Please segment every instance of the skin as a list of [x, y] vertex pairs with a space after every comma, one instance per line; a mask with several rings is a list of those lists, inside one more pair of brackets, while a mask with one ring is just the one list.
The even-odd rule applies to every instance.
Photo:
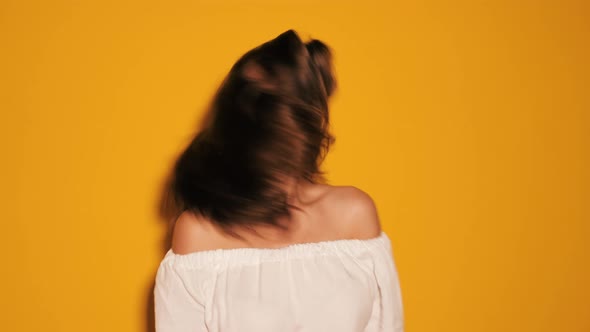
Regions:
[[172, 240], [172, 251], [177, 254], [187, 254], [200, 251], [219, 249], [248, 248], [281, 248], [292, 244], [318, 242], [345, 239], [370, 239], [379, 236], [382, 231], [376, 207], [371, 197], [363, 191], [353, 186], [335, 186], [323, 184], [315, 184], [291, 180], [286, 182], [291, 202], [303, 210], [294, 212], [291, 221], [280, 221], [290, 228], [286, 231], [282, 231], [276, 228], [255, 226], [255, 232], [244, 230], [236, 230], [245, 240], [241, 240], [227, 235], [207, 219], [188, 212], [182, 213], [175, 223]]

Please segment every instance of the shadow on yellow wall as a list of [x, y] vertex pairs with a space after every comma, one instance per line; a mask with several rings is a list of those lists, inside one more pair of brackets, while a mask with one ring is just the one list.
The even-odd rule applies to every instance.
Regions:
[[[171, 247], [172, 234], [174, 222], [176, 219], [178, 210], [174, 203], [172, 195], [170, 191], [172, 176], [172, 171], [170, 170], [168, 174], [164, 179], [160, 194], [158, 214], [163, 226], [164, 232], [161, 241], [161, 254], [162, 258]], [[148, 287], [145, 304], [146, 305], [145, 320], [146, 332], [156, 332], [155, 323], [154, 292], [156, 271], [154, 271]]]

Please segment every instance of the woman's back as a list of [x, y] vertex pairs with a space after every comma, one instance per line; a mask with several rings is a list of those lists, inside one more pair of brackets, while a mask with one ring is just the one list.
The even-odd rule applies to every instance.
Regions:
[[272, 233], [259, 229], [260, 234], [267, 233], [265, 238], [250, 236], [240, 240], [228, 236], [202, 218], [186, 213], [179, 218], [175, 227], [172, 246], [161, 263], [156, 280], [155, 296], [156, 326], [158, 331], [351, 331], [403, 331], [403, 313], [398, 277], [392, 254], [391, 241], [381, 229], [374, 204], [368, 195], [353, 187], [337, 187], [315, 184], [302, 188], [302, 210], [293, 214], [291, 231], [287, 234]]
[[155, 298], [157, 332], [235, 331], [276, 332], [290, 331], [339, 332], [403, 331], [402, 305], [398, 279], [389, 239], [381, 230], [376, 209], [371, 198], [359, 189], [326, 185], [325, 175], [320, 166], [335, 139], [330, 130], [329, 100], [335, 91], [336, 81], [332, 66], [332, 52], [326, 44], [316, 39], [304, 42], [295, 31], [290, 30], [252, 49], [240, 57], [232, 67], [213, 98], [204, 126], [194, 137], [175, 163], [171, 184], [171, 192], [182, 213], [175, 224], [172, 246], [161, 263], [156, 277]]

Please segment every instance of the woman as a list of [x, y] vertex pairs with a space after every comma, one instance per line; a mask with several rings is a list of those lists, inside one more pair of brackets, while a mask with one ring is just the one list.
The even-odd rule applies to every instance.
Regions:
[[175, 165], [172, 188], [181, 212], [174, 225], [172, 246], [159, 266], [154, 294], [157, 332], [220, 331], [253, 331], [257, 332], [314, 331], [320, 332], [403, 331], [403, 312], [398, 278], [388, 237], [381, 229], [374, 203], [366, 193], [352, 186], [333, 186], [326, 184], [319, 166], [334, 139], [328, 131], [328, 100], [336, 87], [329, 48], [318, 39], [303, 43], [294, 31], [290, 30], [246, 53], [234, 65], [214, 98], [210, 116], [205, 126], [180, 157]]

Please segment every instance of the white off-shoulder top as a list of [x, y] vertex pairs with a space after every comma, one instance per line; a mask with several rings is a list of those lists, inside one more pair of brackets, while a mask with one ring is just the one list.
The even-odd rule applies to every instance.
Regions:
[[209, 250], [180, 255], [169, 250], [159, 266], [154, 291], [156, 332], [195, 332], [200, 331], [239, 332], [374, 332], [381, 331], [402, 332], [404, 328], [402, 301], [397, 270], [394, 262], [391, 242], [385, 232], [381, 232], [380, 236], [369, 239], [348, 239], [309, 243], [295, 244], [280, 248], [245, 248]]

